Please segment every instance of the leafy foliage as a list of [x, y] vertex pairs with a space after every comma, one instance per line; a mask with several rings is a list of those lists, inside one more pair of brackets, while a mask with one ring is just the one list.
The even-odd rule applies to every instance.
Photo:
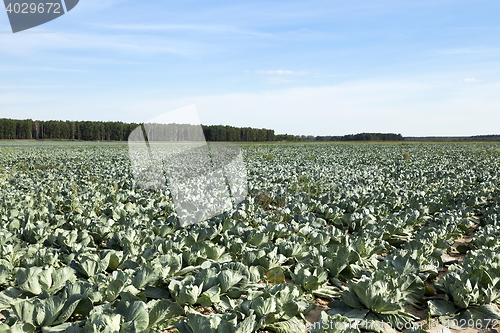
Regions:
[[[500, 160], [497, 144], [375, 144], [310, 144], [248, 145], [243, 148], [248, 174], [250, 195], [234, 209], [196, 225], [180, 228], [169, 189], [147, 190], [134, 188], [126, 148], [119, 144], [73, 143], [1, 144], [0, 151], [0, 308], [4, 317], [0, 330], [16, 332], [151, 332], [175, 327], [182, 333], [229, 332], [242, 333], [262, 331], [295, 332], [306, 325], [305, 315], [315, 307], [314, 298], [330, 300], [329, 309], [321, 314], [321, 323], [365, 320], [395, 324], [417, 321], [407, 310], [408, 306], [426, 307], [430, 317], [483, 320], [500, 317], [494, 304], [500, 301], [500, 258], [498, 243], [500, 207], [498, 164]], [[473, 232], [474, 236], [461, 265], [442, 256], [452, 249], [456, 239]], [[368, 327], [318, 327], [313, 332], [356, 332], [375, 329]], [[450, 272], [436, 283], [436, 278], [445, 266]], [[434, 281], [438, 294], [433, 296], [429, 286]], [[406, 161], [402, 158], [404, 151], [412, 157]]]

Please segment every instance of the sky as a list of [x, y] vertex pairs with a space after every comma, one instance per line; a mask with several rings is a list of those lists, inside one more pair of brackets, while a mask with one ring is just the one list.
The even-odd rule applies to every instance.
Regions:
[[12, 34], [6, 12], [0, 9], [0, 118], [51, 120], [82, 120], [144, 122], [178, 108], [195, 105], [202, 123], [274, 129], [278, 133], [302, 135], [341, 135], [364, 132], [400, 133], [404, 136], [462, 136], [500, 133], [500, 2], [491, 0], [462, 1], [438, 0], [294, 1], [185, 0], [175, 1], [81, 0], [74, 9], [60, 18], [24, 32]]

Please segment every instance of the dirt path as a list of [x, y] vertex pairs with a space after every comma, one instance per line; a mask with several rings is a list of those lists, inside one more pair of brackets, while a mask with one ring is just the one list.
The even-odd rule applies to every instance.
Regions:
[[317, 298], [315, 299], [316, 307], [304, 316], [308, 322], [314, 323], [319, 321], [321, 316], [321, 314], [324, 310], [325, 312], [329, 310], [328, 304], [330, 301], [321, 298]]

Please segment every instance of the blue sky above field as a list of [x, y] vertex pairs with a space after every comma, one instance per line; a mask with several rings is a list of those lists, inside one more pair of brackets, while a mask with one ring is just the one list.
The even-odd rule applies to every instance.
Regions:
[[25, 32], [11, 34], [6, 11], [0, 11], [0, 117], [75, 120], [116, 120], [130, 122], [141, 122], [177, 108], [196, 104], [202, 123], [274, 128], [278, 133], [324, 135], [339, 135], [361, 132], [394, 132], [409, 136], [432, 135], [470, 135], [500, 133], [500, 3], [496, 1], [234, 1], [156, 1], [80, 0], [80, 4], [61, 18]]

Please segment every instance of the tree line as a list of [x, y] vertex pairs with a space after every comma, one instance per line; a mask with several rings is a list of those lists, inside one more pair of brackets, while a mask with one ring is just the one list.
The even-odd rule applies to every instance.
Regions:
[[106, 122], [84, 121], [34, 121], [30, 119], [21, 120], [0, 118], [0, 139], [37, 139], [41, 140], [46, 139], [81, 140], [88, 141], [122, 141], [127, 140], [128, 136], [139, 124], [128, 124], [121, 122]]
[[451, 137], [413, 137], [407, 137], [405, 141], [417, 141], [424, 142], [428, 141], [433, 142], [500, 142], [500, 135], [479, 135], [475, 136], [471, 136]]
[[[1, 118], [0, 123], [0, 139], [34, 139], [39, 140], [50, 139], [96, 141], [127, 141], [131, 133], [142, 124], [134, 123], [89, 121], [43, 121], [27, 119], [23, 120]], [[274, 130], [250, 128], [251, 127], [239, 128], [230, 126], [214, 125], [202, 125], [203, 133], [206, 140], [211, 141], [253, 142], [262, 141], [302, 141], [301, 137], [285, 134], [276, 135]], [[202, 140], [199, 126], [186, 124], [149, 124], [144, 127], [149, 140], [197, 141]]]
[[[268, 129], [259, 129], [247, 127], [241, 128], [231, 126], [215, 125], [202, 125], [203, 134], [199, 126], [186, 124], [148, 124], [143, 128], [150, 141], [201, 141], [204, 135], [206, 141], [252, 142], [281, 141], [295, 142], [300, 141], [403, 141], [401, 134], [383, 133], [364, 133], [339, 136], [299, 136], [287, 134], [275, 134], [274, 130]], [[33, 139], [40, 140], [49, 139], [95, 141], [127, 141], [131, 133], [142, 124], [134, 123], [91, 121], [43, 121], [27, 119], [21, 120], [1, 118], [0, 123], [0, 139]]]
[[387, 133], [360, 133], [358, 134], [352, 134], [341, 136], [317, 136], [315, 141], [404, 141], [405, 139], [401, 134]]

